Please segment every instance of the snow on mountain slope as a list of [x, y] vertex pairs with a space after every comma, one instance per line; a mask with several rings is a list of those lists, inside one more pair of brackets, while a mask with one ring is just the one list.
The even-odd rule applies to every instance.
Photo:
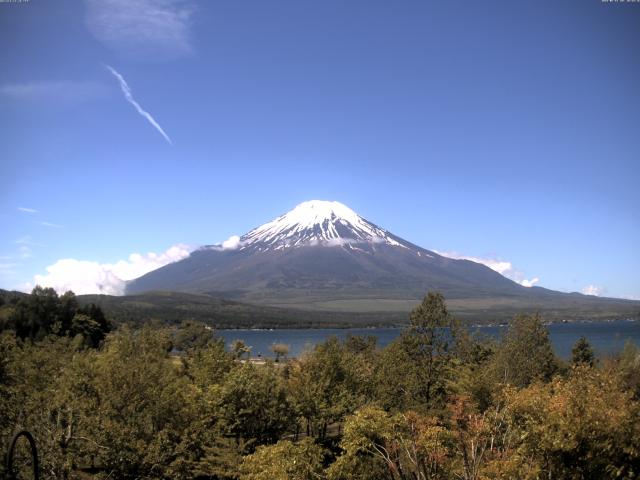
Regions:
[[362, 243], [383, 243], [393, 246], [411, 248], [399, 241], [388, 232], [361, 217], [352, 210], [343, 204], [333, 201], [312, 200], [301, 203], [292, 210], [270, 222], [256, 228], [241, 237], [240, 241], [241, 249], [256, 247], [263, 251], [272, 249], [276, 250], [307, 245], [324, 245], [331, 246]]

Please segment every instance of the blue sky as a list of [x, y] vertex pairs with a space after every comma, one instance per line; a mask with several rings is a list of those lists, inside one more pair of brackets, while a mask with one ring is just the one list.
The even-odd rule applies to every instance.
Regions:
[[[70, 0], [57, 2], [34, 0], [23, 3], [0, 3], [0, 288], [23, 288], [65, 277], [74, 288], [127, 277], [182, 256], [193, 246], [216, 243], [245, 232], [308, 199], [338, 200], [386, 229], [425, 248], [486, 261], [513, 278], [554, 289], [640, 298], [640, 54], [640, 4], [553, 0], [461, 2], [309, 1]], [[118, 73], [138, 106], [127, 100]]]

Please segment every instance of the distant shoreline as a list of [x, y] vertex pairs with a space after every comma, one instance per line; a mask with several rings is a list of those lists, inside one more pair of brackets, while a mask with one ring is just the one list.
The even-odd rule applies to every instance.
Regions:
[[[404, 328], [410, 326], [409, 322], [403, 324], [376, 326], [364, 326], [342, 325], [297, 327], [293, 326], [265, 328], [260, 327], [256, 328], [251, 328], [241, 327], [237, 328], [221, 327], [223, 328], [211, 327], [216, 331], [245, 331], [249, 332], [293, 330], [301, 331], [312, 330], [348, 330], [352, 329], [363, 330], [370, 330], [393, 329]], [[640, 317], [636, 318], [620, 317], [621, 318], [599, 319], [554, 320], [544, 322], [544, 326], [564, 324], [583, 324], [602, 323], [623, 322], [640, 323]], [[510, 322], [503, 322], [499, 323], [493, 323], [464, 325], [469, 328], [502, 327], [507, 327]]]

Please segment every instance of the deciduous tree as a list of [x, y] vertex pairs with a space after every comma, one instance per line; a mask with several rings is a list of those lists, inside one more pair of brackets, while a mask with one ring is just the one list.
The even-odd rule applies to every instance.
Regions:
[[390, 408], [403, 409], [407, 408], [436, 409], [444, 408], [448, 391], [448, 385], [452, 378], [452, 370], [454, 355], [452, 351], [452, 339], [450, 330], [452, 319], [448, 312], [442, 295], [430, 292], [410, 314], [411, 325], [401, 334], [399, 338], [390, 344], [380, 358], [377, 370], [378, 395], [384, 405]]
[[517, 387], [524, 387], [537, 380], [549, 381], [558, 371], [559, 363], [553, 351], [548, 331], [544, 326], [539, 314], [532, 315], [517, 315], [510, 324], [494, 357], [493, 368], [495, 377], [498, 382], [511, 384]]
[[316, 480], [322, 477], [323, 448], [315, 444], [312, 438], [307, 437], [296, 444], [288, 440], [282, 440], [273, 445], [258, 447], [255, 453], [245, 457], [240, 468], [240, 480]]

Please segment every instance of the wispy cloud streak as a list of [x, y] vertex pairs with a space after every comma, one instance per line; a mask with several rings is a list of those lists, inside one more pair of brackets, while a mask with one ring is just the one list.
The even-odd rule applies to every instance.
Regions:
[[17, 210], [24, 213], [34, 214], [38, 213], [38, 210], [30, 208], [22, 207], [18, 207]]
[[103, 97], [109, 92], [104, 84], [94, 82], [68, 81], [37, 81], [35, 82], [28, 82], [0, 85], [0, 96], [7, 97], [15, 100], [28, 101], [48, 101], [68, 103], [77, 103], [97, 99]]
[[106, 65], [104, 66], [115, 76], [119, 83], [126, 100], [135, 108], [140, 115], [147, 119], [147, 120], [165, 139], [168, 143], [172, 145], [172, 141], [171, 140], [158, 123], [151, 115], [151, 114], [144, 110], [136, 100], [132, 96], [131, 90], [123, 76], [110, 66]]
[[196, 11], [195, 1], [187, 0], [85, 0], [86, 8], [86, 26], [98, 41], [121, 56], [129, 57], [141, 61], [151, 61], [168, 60], [190, 55], [194, 52], [191, 42], [192, 19]]
[[45, 221], [43, 221], [39, 223], [43, 226], [53, 228], [63, 228], [62, 225], [57, 224]]
[[20, 265], [16, 263], [8, 263], [0, 262], [0, 274], [5, 275], [11, 275], [16, 273], [15, 268], [16, 267]]

